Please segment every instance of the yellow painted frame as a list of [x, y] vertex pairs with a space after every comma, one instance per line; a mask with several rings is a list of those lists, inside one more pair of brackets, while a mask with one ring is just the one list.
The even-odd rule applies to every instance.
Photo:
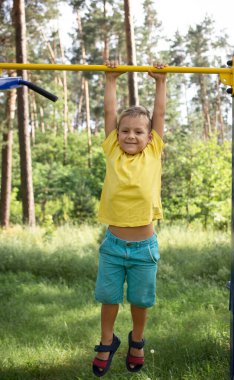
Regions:
[[221, 82], [232, 87], [232, 96], [234, 93], [234, 57], [232, 57], [232, 66], [225, 68], [199, 67], [186, 67], [168, 66], [162, 69], [158, 69], [152, 66], [144, 66], [124, 65], [120, 65], [116, 68], [113, 69], [108, 67], [105, 65], [98, 65], [76, 64], [42, 64], [20, 63], [0, 63], [0, 71], [3, 70], [51, 70], [74, 71], [92, 71], [111, 72], [109, 71], [118, 72], [146, 72], [150, 71], [155, 72], [180, 73], [189, 73], [212, 74], [219, 74]]

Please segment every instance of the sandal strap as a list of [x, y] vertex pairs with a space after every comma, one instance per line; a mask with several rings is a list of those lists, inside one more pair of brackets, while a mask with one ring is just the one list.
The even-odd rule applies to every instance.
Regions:
[[96, 345], [94, 349], [95, 352], [114, 352], [116, 349], [117, 345], [119, 345], [119, 340], [113, 333], [113, 340], [111, 345], [102, 345], [101, 341], [100, 344], [101, 345]]
[[93, 360], [93, 365], [97, 366], [98, 368], [102, 368], [102, 369], [106, 368], [107, 364], [108, 364], [108, 360], [103, 360], [96, 358]]
[[111, 352], [112, 350], [112, 345], [105, 345], [99, 344], [101, 345], [96, 345], [94, 349], [95, 352]]
[[130, 355], [128, 357], [128, 363], [130, 364], [143, 365], [144, 363], [144, 357], [138, 357]]
[[130, 332], [129, 335], [129, 347], [138, 349], [142, 349], [143, 348], [145, 344], [145, 340], [143, 338], [142, 341], [138, 342], [133, 341], [132, 338], [132, 332]]

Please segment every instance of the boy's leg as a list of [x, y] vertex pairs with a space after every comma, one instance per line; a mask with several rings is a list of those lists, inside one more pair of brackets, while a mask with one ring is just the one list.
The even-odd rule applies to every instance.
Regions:
[[[132, 336], [132, 340], [136, 342], [141, 342], [144, 337], [144, 329], [146, 324], [147, 316], [147, 308], [141, 308], [131, 304], [131, 312], [133, 324]], [[143, 348], [141, 349], [131, 348], [130, 350], [130, 354], [137, 357], [141, 357], [145, 355], [144, 354]], [[134, 369], [134, 364], [131, 364], [130, 367]]]
[[119, 304], [102, 304], [101, 313], [101, 340], [102, 344], [107, 345], [111, 343], [113, 338], [114, 325], [118, 312], [119, 308]]
[[[132, 244], [132, 250], [129, 250], [130, 255], [129, 266], [127, 272], [127, 281], [128, 285], [127, 292], [127, 297], [128, 301], [131, 305], [131, 311], [133, 324], [132, 337], [132, 342], [141, 342], [144, 337], [144, 329], [146, 324], [148, 308], [154, 305], [156, 296], [156, 283], [157, 263], [160, 257], [159, 255], [156, 235], [154, 235], [146, 241], [143, 241], [137, 244]], [[144, 353], [143, 349], [130, 348], [130, 355], [137, 357], [143, 357]], [[134, 368], [134, 364], [130, 364], [130, 368]]]
[[144, 335], [144, 329], [146, 324], [147, 316], [147, 308], [141, 308], [135, 305], [131, 305], [131, 311], [133, 324], [132, 337], [134, 341], [140, 341], [143, 339]]
[[[103, 345], [109, 345], [112, 343], [113, 337], [114, 326], [115, 320], [117, 316], [119, 307], [119, 304], [102, 304], [101, 313], [101, 341]], [[103, 360], [107, 360], [109, 356], [109, 352], [98, 352], [96, 356], [98, 358]]]

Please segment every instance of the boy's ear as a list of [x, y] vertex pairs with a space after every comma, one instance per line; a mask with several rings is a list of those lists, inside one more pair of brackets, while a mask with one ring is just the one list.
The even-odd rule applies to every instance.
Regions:
[[151, 131], [149, 134], [149, 142], [151, 142], [153, 138], [153, 135]]

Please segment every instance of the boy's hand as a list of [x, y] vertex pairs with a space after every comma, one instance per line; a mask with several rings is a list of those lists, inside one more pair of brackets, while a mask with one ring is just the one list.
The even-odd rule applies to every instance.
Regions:
[[[119, 76], [123, 74], [123, 72], [112, 72], [106, 71], [108, 72], [105, 72], [107, 80], [109, 78], [115, 79], [119, 77]], [[119, 64], [118, 61], [112, 60], [113, 61], [107, 60], [106, 60], [104, 64], [108, 67], [111, 68], [117, 68]]]
[[[166, 80], [166, 77], [167, 73], [163, 72], [161, 73], [157, 72], [153, 72], [149, 71], [148, 74], [150, 76], [156, 80], [156, 81], [161, 80]], [[162, 69], [168, 66], [162, 63], [156, 62], [157, 63], [153, 63], [153, 66], [158, 69]]]

